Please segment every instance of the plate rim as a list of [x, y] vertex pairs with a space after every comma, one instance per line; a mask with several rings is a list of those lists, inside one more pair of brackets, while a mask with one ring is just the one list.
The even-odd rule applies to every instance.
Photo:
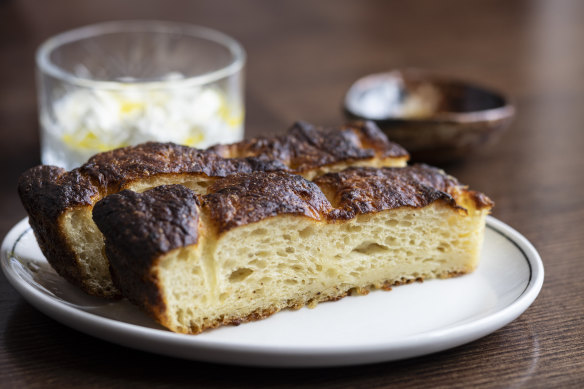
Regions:
[[228, 340], [199, 338], [192, 336], [133, 324], [106, 317], [77, 308], [58, 298], [43, 292], [21, 277], [11, 266], [10, 259], [21, 238], [31, 230], [27, 217], [20, 221], [9, 231], [2, 242], [0, 262], [6, 278], [25, 300], [40, 311], [67, 326], [89, 335], [109, 342], [152, 353], [200, 361], [267, 367], [316, 367], [353, 365], [404, 359], [445, 350], [476, 340], [501, 328], [520, 316], [536, 299], [543, 285], [544, 271], [541, 257], [531, 242], [510, 226], [491, 216], [487, 216], [486, 226], [512, 243], [521, 253], [529, 268], [529, 279], [523, 291], [511, 302], [502, 308], [481, 318], [408, 336], [401, 339], [386, 340], [374, 345], [351, 345], [323, 347], [289, 346], [283, 349], [268, 345], [232, 344]]

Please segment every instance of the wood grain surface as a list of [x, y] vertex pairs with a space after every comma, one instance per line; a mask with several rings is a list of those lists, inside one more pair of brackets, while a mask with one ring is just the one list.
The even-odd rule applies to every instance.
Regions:
[[40, 163], [33, 51], [45, 38], [64, 30], [100, 21], [120, 19], [160, 19], [190, 22], [219, 29], [237, 38], [248, 51], [246, 83], [246, 136], [281, 133], [298, 118], [323, 125], [342, 123], [341, 103], [343, 94], [354, 80], [369, 73], [407, 66], [437, 70], [482, 83], [509, 93], [516, 103], [517, 117], [498, 145], [459, 164], [446, 166], [447, 171], [496, 200], [494, 216], [520, 231], [537, 247], [544, 261], [546, 276], [542, 292], [533, 305], [518, 319], [502, 329], [478, 341], [445, 352], [403, 361], [345, 368], [313, 369], [267, 369], [236, 367], [186, 361], [131, 350], [84, 335], [54, 321], [32, 307], [0, 275], [0, 388], [126, 388], [203, 387], [207, 388], [272, 387], [363, 388], [409, 387], [584, 388], [584, 22], [584, 2], [576, 0], [532, 1], [403, 1], [227, 1], [82, 0], [78, 1], [1, 0], [0, 5], [0, 236], [26, 215], [16, 195], [16, 179], [24, 169]]

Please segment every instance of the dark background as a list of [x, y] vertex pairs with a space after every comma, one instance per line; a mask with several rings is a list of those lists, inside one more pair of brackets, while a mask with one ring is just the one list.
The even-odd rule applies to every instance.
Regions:
[[159, 19], [189, 22], [218, 29], [238, 39], [247, 50], [246, 89], [246, 136], [281, 133], [294, 121], [300, 119], [319, 124], [342, 124], [341, 102], [344, 93], [354, 80], [368, 73], [412, 66], [437, 70], [482, 83], [512, 95], [517, 107], [517, 117], [497, 147], [447, 168], [449, 173], [496, 200], [494, 216], [516, 228], [534, 244], [543, 258], [547, 277], [541, 294], [524, 315], [506, 327], [474, 343], [434, 355], [398, 362], [337, 369], [290, 370], [241, 368], [184, 361], [139, 352], [113, 345], [71, 330], [36, 311], [0, 275], [0, 387], [125, 387], [137, 383], [140, 387], [195, 386], [223, 388], [249, 386], [272, 387], [417, 387], [440, 386], [481, 387], [579, 387], [584, 383], [584, 147], [584, 2], [575, 0], [533, 1], [313, 1], [169, 1], [139, 0], [26, 1], [6, 0], [0, 2], [0, 237], [25, 215], [14, 190], [21, 171], [40, 163], [34, 71], [34, 51], [42, 41], [58, 32], [99, 21], [126, 19]]

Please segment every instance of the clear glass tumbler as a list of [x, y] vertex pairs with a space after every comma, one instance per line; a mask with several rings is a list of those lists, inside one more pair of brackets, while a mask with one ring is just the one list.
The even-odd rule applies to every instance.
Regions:
[[45, 42], [37, 51], [37, 64], [40, 112], [42, 162], [71, 169], [83, 163], [95, 153], [147, 141], [167, 141], [202, 148], [218, 143], [231, 143], [242, 139], [244, 130], [243, 75], [245, 60], [245, 51], [238, 42], [223, 33], [203, 27], [171, 22], [151, 21], [117, 21], [88, 26], [60, 34]]

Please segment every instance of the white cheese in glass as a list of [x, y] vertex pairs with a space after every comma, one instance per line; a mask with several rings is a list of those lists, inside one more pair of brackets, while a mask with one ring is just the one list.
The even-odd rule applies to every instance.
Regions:
[[41, 124], [43, 128], [43, 163], [60, 166], [70, 169], [80, 165], [96, 153], [148, 141], [171, 142], [199, 148], [205, 148], [214, 144], [235, 142], [243, 139], [243, 107], [230, 104], [221, 90], [216, 86], [173, 86], [162, 89], [148, 89], [136, 84], [126, 84], [116, 90], [74, 89], [53, 103], [52, 112], [54, 117], [50, 119], [47, 113], [41, 114]]

